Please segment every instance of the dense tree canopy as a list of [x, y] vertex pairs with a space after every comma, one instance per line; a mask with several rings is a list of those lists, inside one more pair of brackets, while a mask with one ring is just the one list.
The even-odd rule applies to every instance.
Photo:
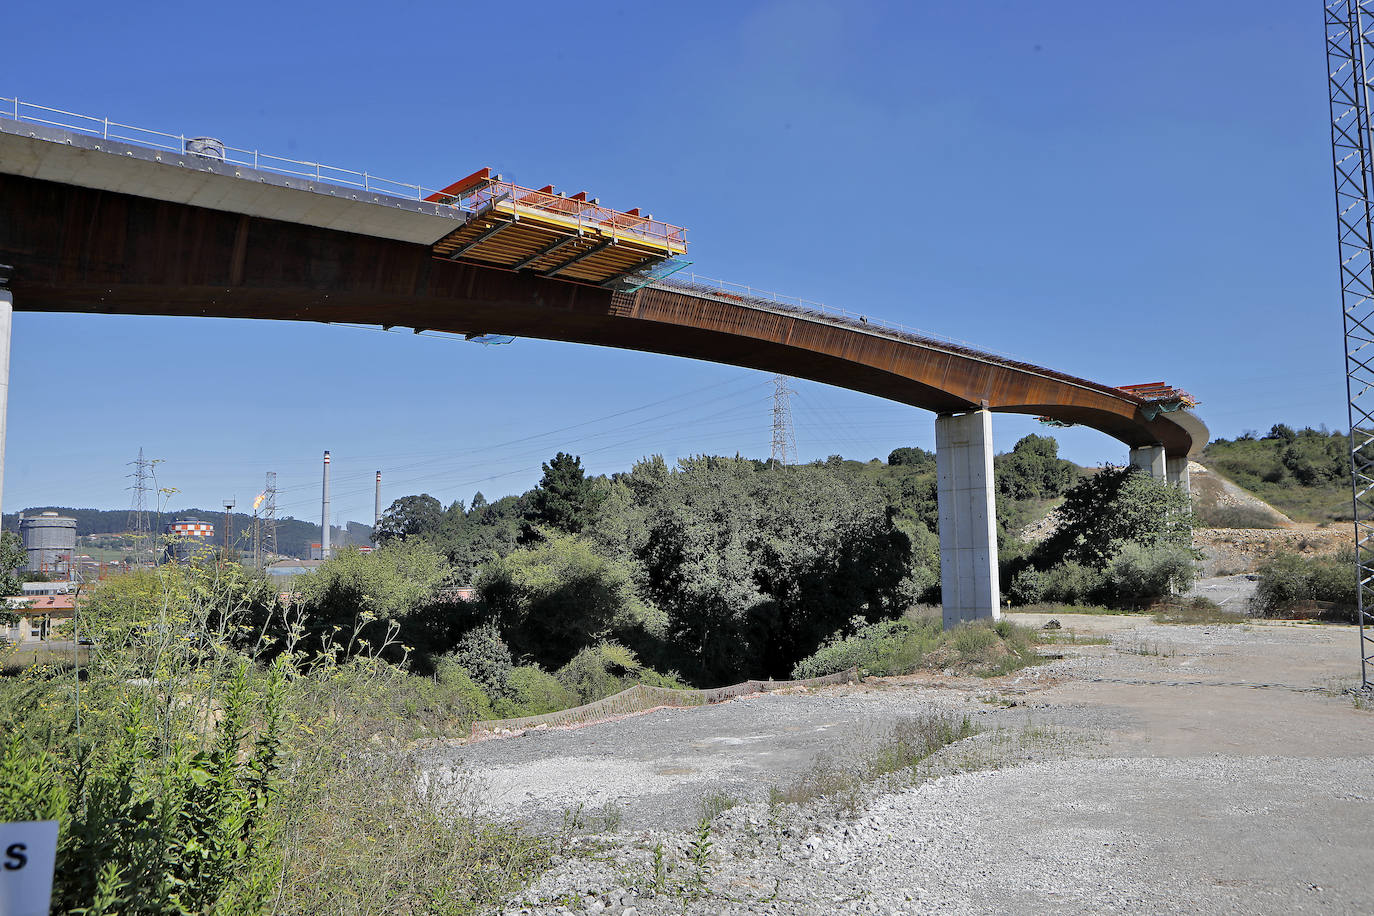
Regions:
[[668, 473], [660, 461], [642, 462], [623, 482], [642, 511], [639, 528], [628, 532], [630, 548], [643, 567], [648, 598], [666, 614], [669, 639], [688, 657], [684, 666], [706, 680], [718, 681], [749, 669], [781, 675], [837, 627], [855, 615], [875, 619], [899, 613], [913, 599], [911, 541], [895, 523], [878, 489], [864, 479], [825, 465], [762, 469], [756, 462], [736, 458], [702, 457], [680, 461], [678, 469]]
[[[379, 544], [425, 550], [440, 566], [419, 573], [420, 591], [402, 595], [408, 609], [376, 607], [367, 581], [332, 567], [303, 591], [315, 627], [339, 626], [343, 606], [363, 607], [371, 618], [398, 620], [402, 639], [427, 658], [451, 651], [464, 638], [464, 652], [502, 660], [496, 642], [510, 650], [512, 663], [559, 668], [585, 647], [616, 641], [658, 669], [675, 669], [696, 683], [717, 684], [752, 676], [785, 676], [797, 662], [850, 622], [891, 619], [919, 600], [940, 600], [935, 455], [915, 447], [895, 449], [887, 462], [850, 462], [837, 455], [809, 465], [785, 467], [751, 459], [701, 456], [669, 464], [656, 455], [609, 479], [587, 477], [579, 457], [560, 452], [544, 465], [539, 486], [525, 494], [491, 501], [476, 493], [469, 508], [456, 501], [446, 509], [427, 493], [398, 499], [378, 525]], [[1046, 436], [1027, 436], [995, 461], [999, 518], [1003, 525], [1061, 495], [1079, 472]], [[1117, 525], [1129, 524], [1135, 504], [1096, 506], [1113, 495], [1070, 498], [1068, 531], [1082, 532], [1105, 510]], [[453, 603], [440, 585], [476, 584], [477, 602]], [[1071, 548], [1101, 568], [1090, 534]], [[463, 636], [481, 624], [481, 638]]]
[[608, 636], [617, 620], [633, 617], [638, 605], [630, 575], [620, 564], [597, 553], [587, 539], [554, 533], [547, 538], [517, 550], [487, 565], [478, 581], [479, 594], [514, 654], [551, 668], [565, 664], [582, 647]]
[[586, 477], [578, 457], [559, 452], [551, 461], [543, 465], [543, 476], [538, 486], [530, 495], [528, 516], [530, 520], [567, 533], [579, 533], [590, 523], [599, 502], [600, 493], [594, 482]]
[[1309, 428], [1296, 429], [1286, 424], [1277, 423], [1265, 437], [1243, 436], [1234, 440], [1219, 439], [1209, 444], [1200, 459], [1204, 465], [1259, 496], [1294, 519], [1318, 522], [1350, 519], [1350, 441], [1344, 432]]

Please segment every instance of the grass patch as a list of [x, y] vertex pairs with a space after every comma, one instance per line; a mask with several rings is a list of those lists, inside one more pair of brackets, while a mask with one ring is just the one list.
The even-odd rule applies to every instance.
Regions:
[[1137, 638], [1114, 644], [1121, 653], [1143, 656], [1166, 657], [1172, 657], [1176, 656], [1176, 650], [1171, 644]]
[[[1085, 746], [1102, 739], [1081, 734], [1052, 724], [1038, 723], [1029, 719], [1019, 727], [993, 729], [979, 735], [973, 740], [964, 742], [948, 756], [943, 755], [938, 759], [941, 772], [969, 772], [996, 769], [1024, 762], [1029, 759], [1060, 759], [1082, 753]], [[921, 775], [936, 775], [930, 772]]]
[[699, 821], [713, 822], [718, 816], [739, 804], [739, 800], [724, 791], [717, 790], [704, 795], [699, 802]]
[[1136, 610], [1114, 608], [1098, 605], [1071, 605], [1060, 603], [1043, 602], [1014, 608], [1009, 611], [1012, 615], [1023, 613], [1058, 614], [1103, 615], [1116, 616], [1138, 614]]
[[819, 757], [810, 769], [788, 785], [770, 787], [770, 805], [792, 804], [801, 805], [823, 799], [837, 803], [843, 810], [854, 811], [860, 806], [863, 785], [888, 775], [911, 769], [943, 748], [979, 732], [967, 716], [938, 713], [930, 713], [900, 721], [860, 759], [849, 763], [828, 757]]
[[1103, 636], [1084, 635], [1065, 629], [1066, 630], [1041, 631], [1037, 633], [1037, 638], [1042, 644], [1051, 645], [1111, 645], [1110, 639]]
[[1200, 505], [1195, 510], [1197, 527], [1212, 528], [1255, 529], [1277, 529], [1281, 527], [1278, 519], [1271, 513], [1253, 506], [1213, 505]]
[[617, 832], [623, 821], [623, 811], [617, 802], [609, 801], [600, 807], [589, 811], [582, 803], [565, 809], [562, 814], [563, 835], [570, 837], [577, 834], [600, 834]]
[[989, 677], [1005, 674], [1044, 660], [1036, 651], [1037, 640], [1034, 631], [1007, 621], [970, 623], [945, 632], [934, 618], [904, 619], [868, 624], [855, 620], [851, 635], [834, 637], [815, 653], [797, 664], [791, 673], [794, 678], [816, 677], [858, 667], [867, 675], [887, 676], [907, 674], [920, 670], [947, 670]]
[[1225, 625], [1242, 623], [1246, 620], [1242, 615], [1222, 609], [1219, 605], [1207, 598], [1200, 597], [1174, 599], [1158, 603], [1149, 609], [1156, 623], [1172, 625]]

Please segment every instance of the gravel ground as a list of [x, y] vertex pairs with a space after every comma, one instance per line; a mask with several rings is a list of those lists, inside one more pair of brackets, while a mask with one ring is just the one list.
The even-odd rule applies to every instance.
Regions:
[[[558, 864], [507, 911], [521, 914], [828, 913], [1374, 912], [1374, 885], [1363, 878], [1374, 849], [1374, 714], [1340, 692], [1357, 674], [1357, 640], [1353, 628], [1303, 625], [1160, 626], [1136, 617], [1058, 615], [1067, 635], [1110, 639], [1110, 645], [1063, 645], [1061, 660], [993, 681], [926, 674], [795, 694], [752, 697], [704, 709], [668, 710], [596, 726], [434, 750], [425, 761], [434, 778], [481, 788], [490, 812], [559, 831], [567, 838]], [[858, 761], [895, 722], [931, 711], [968, 715], [983, 732], [944, 749], [917, 769], [882, 778], [858, 792], [802, 805], [768, 805], [768, 788], [790, 784], [817, 764]], [[695, 825], [711, 795], [738, 801], [700, 834]], [[1046, 618], [1025, 613], [1015, 621], [1040, 627]]]

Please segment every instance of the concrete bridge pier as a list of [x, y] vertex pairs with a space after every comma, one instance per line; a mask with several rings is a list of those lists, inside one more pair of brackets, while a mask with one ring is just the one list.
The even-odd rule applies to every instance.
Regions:
[[995, 512], [991, 413], [986, 409], [964, 414], [936, 416], [937, 483], [943, 624], [945, 630], [967, 621], [1000, 618], [1000, 595]]
[[12, 292], [8, 289], [9, 269], [0, 264], [0, 504], [2, 504], [4, 476], [4, 459], [6, 430], [13, 302]]
[[1135, 447], [1130, 450], [1129, 457], [1130, 465], [1137, 467], [1149, 474], [1152, 478], [1161, 480], [1166, 478], [1166, 460], [1165, 449], [1163, 445]]
[[1188, 468], [1189, 460], [1186, 456], [1166, 458], [1166, 473], [1168, 482], [1179, 487], [1186, 493], [1190, 493], [1190, 476]]
[[1181, 488], [1186, 492], [1190, 492], [1190, 480], [1187, 457], [1166, 457], [1164, 445], [1131, 448], [1129, 460], [1130, 464], [1143, 470], [1156, 480], [1164, 480]]

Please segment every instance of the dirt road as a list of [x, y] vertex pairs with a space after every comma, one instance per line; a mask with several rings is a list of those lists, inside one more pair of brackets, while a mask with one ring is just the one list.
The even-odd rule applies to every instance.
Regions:
[[[571, 843], [568, 856], [511, 912], [718, 913], [1091, 912], [1374, 912], [1374, 888], [1365, 867], [1374, 855], [1374, 714], [1340, 692], [1357, 676], [1356, 640], [1353, 628], [1315, 625], [1162, 626], [1134, 617], [1059, 617], [1067, 633], [1111, 643], [1062, 645], [1062, 660], [992, 681], [927, 674], [799, 695], [754, 697], [707, 709], [669, 711], [569, 732], [540, 734], [437, 752], [428, 763], [437, 776], [463, 770], [485, 784], [491, 812], [547, 824], [564, 819], [603, 835]], [[914, 785], [889, 782], [847, 811], [832, 803], [769, 808], [768, 786], [792, 783], [821, 757], [858, 760], [893, 721], [934, 710], [967, 714], [984, 732], [940, 751]], [[690, 827], [710, 794], [743, 802], [715, 820], [706, 858], [693, 857]], [[658, 881], [652, 849], [660, 842], [666, 851]], [[1036, 627], [1047, 618], [1026, 614], [1012, 619]]]

